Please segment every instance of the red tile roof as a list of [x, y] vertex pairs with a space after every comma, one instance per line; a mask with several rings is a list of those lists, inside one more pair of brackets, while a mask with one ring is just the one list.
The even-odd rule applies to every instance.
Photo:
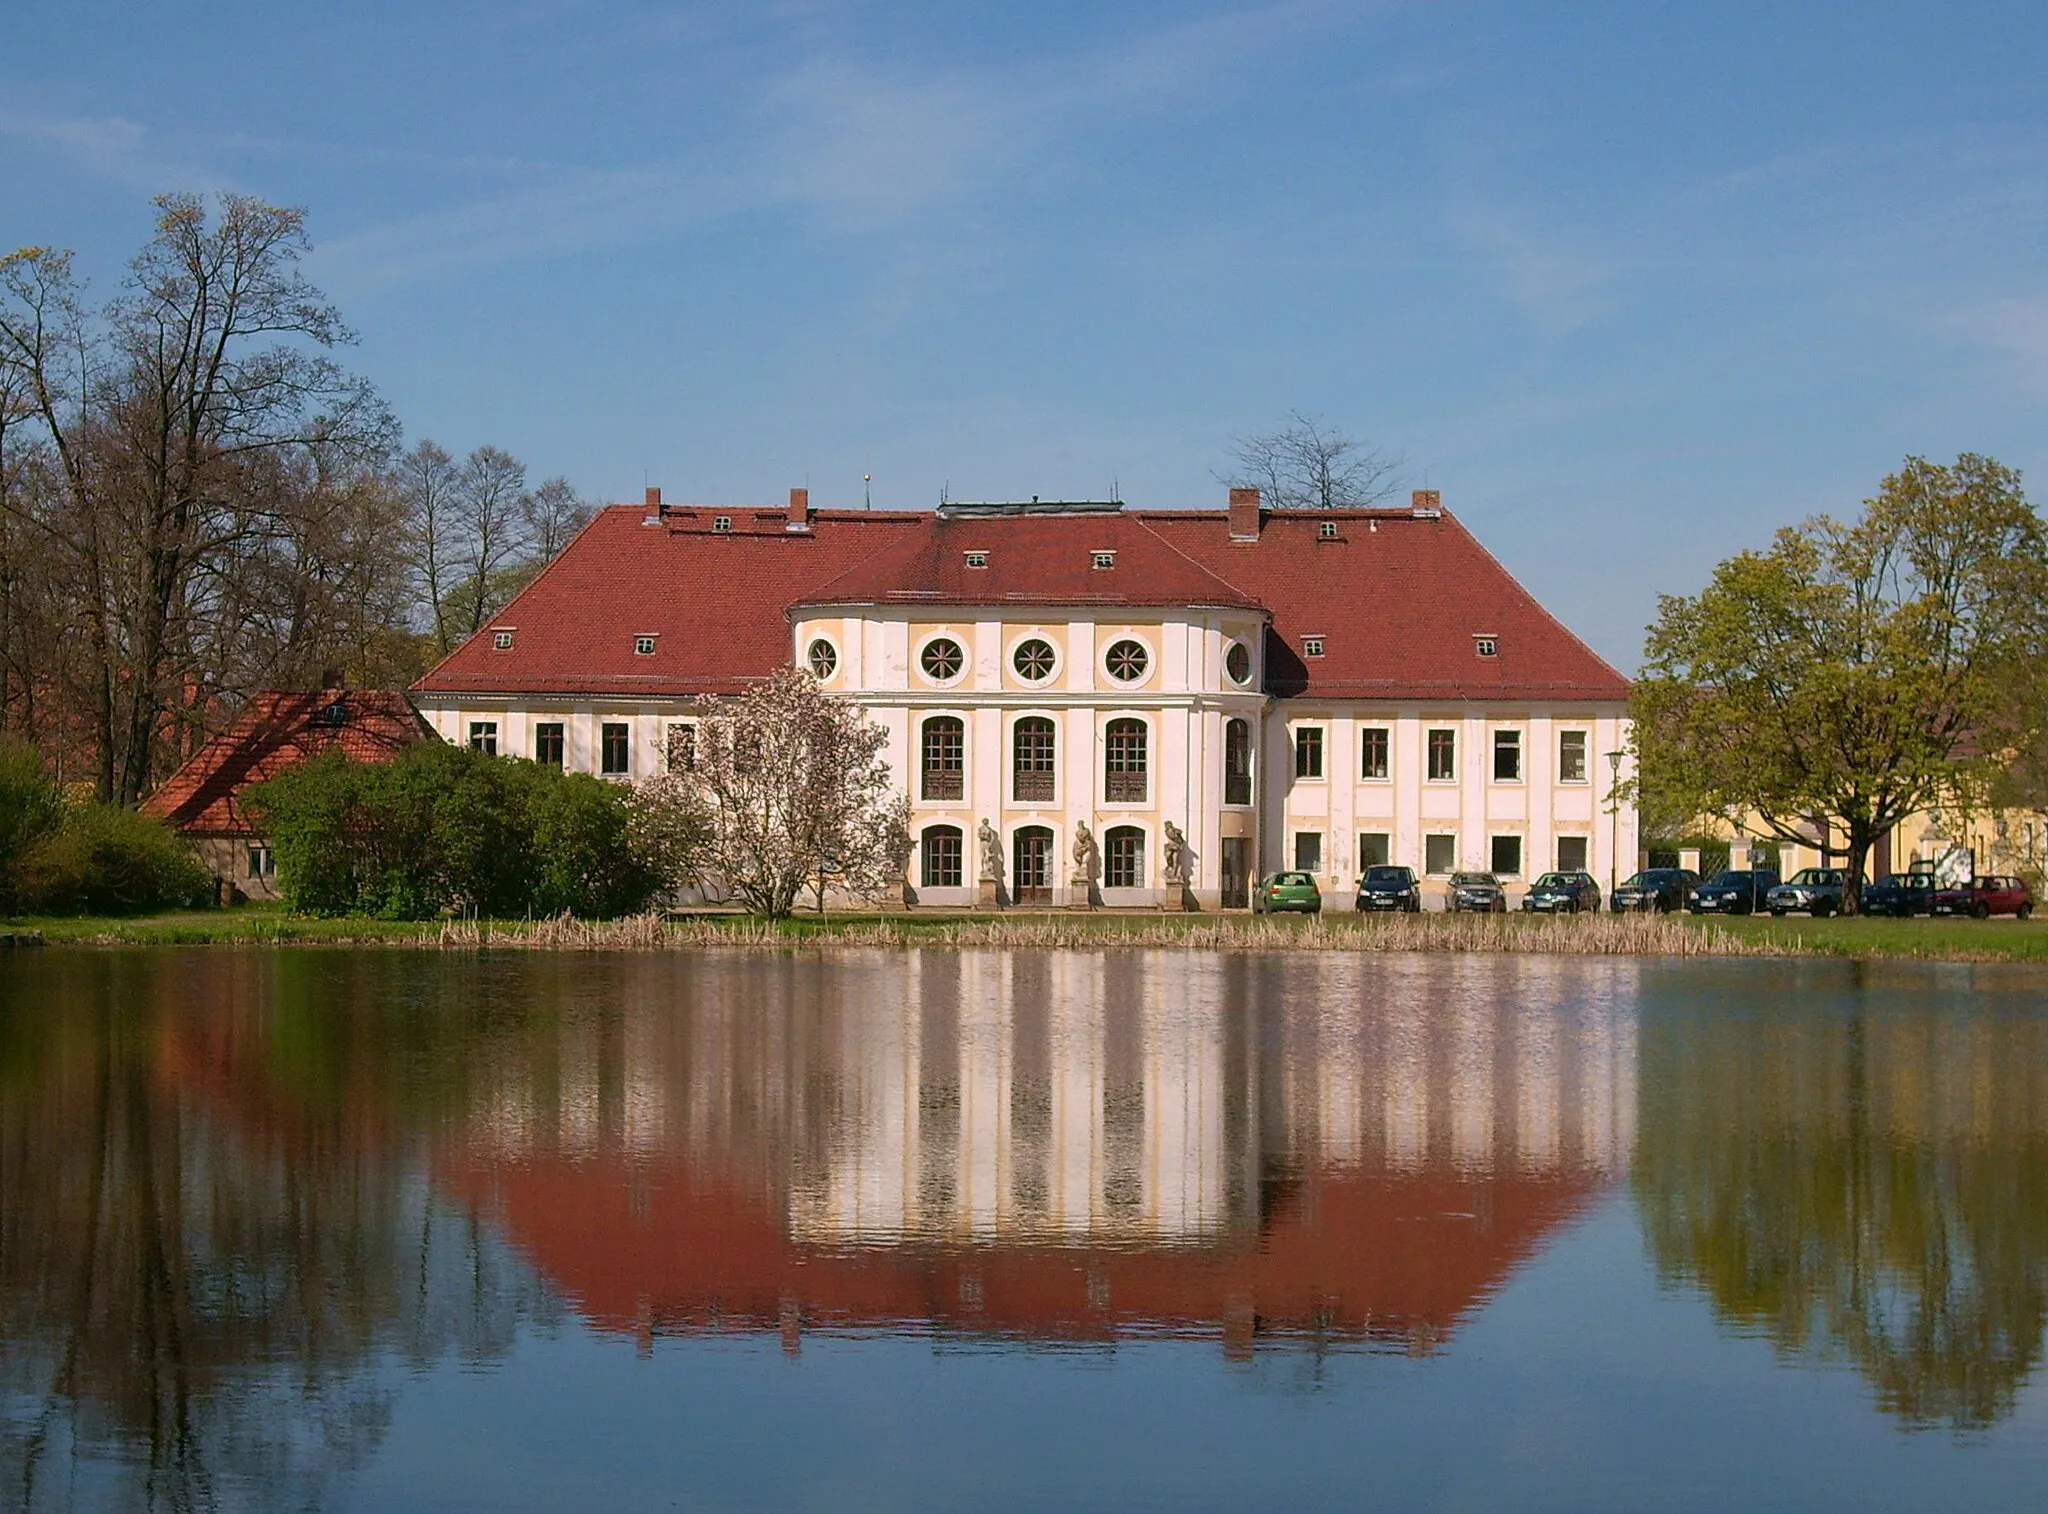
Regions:
[[[1448, 511], [1430, 517], [1403, 510], [1268, 512], [1257, 541], [1231, 542], [1223, 512], [1145, 512], [1145, 522], [1188, 554], [1269, 606], [1274, 616], [1267, 636], [1266, 685], [1280, 696], [1374, 699], [1528, 701], [1625, 699], [1630, 682], [1547, 611]], [[1494, 639], [1498, 655], [1479, 657], [1474, 644], [1482, 636]], [[1322, 637], [1323, 656], [1304, 656], [1303, 638]], [[1321, 537], [1325, 523], [1337, 525], [1336, 540]]]
[[[924, 527], [867, 558], [797, 602], [807, 606], [888, 604], [1110, 606], [1262, 609], [1262, 605], [1176, 548], [1137, 516], [1106, 509], [1098, 513], [924, 517]], [[1113, 567], [1095, 567], [1097, 553], [1112, 553]], [[982, 553], [983, 566], [969, 566], [968, 553]]]
[[245, 837], [258, 834], [238, 807], [244, 789], [336, 746], [358, 761], [388, 761], [405, 747], [434, 735], [401, 691], [331, 690], [320, 692], [265, 691], [252, 695], [232, 724], [184, 764], [144, 802], [142, 809], [193, 835]]
[[[485, 630], [450, 654], [414, 686], [421, 691], [666, 697], [732, 693], [790, 661], [792, 640], [785, 608], [863, 559], [916, 531], [930, 518], [903, 512], [818, 512], [808, 532], [788, 532], [786, 512], [665, 506], [655, 526], [640, 506], [611, 506], [597, 517]], [[499, 652], [492, 632], [511, 628], [513, 645]], [[636, 638], [654, 635], [654, 653], [636, 654]], [[711, 530], [719, 515], [734, 521], [730, 535]]]
[[[808, 532], [789, 531], [786, 512], [726, 507], [608, 507], [487, 629], [454, 652], [414, 686], [424, 693], [686, 696], [735, 692], [791, 658], [788, 611], [806, 605], [1225, 607], [1268, 612], [1267, 689], [1278, 696], [1412, 700], [1619, 701], [1629, 682], [1547, 612], [1448, 512], [1425, 518], [1407, 510], [1267, 512], [1257, 541], [1233, 542], [1224, 511], [954, 512], [817, 512]], [[1302, 655], [1306, 636], [1322, 636], [1324, 656]], [[1093, 568], [1095, 550], [1115, 551], [1114, 568]], [[1497, 656], [1478, 656], [1477, 637], [1495, 637]], [[987, 551], [987, 567], [968, 568], [967, 551]], [[635, 652], [636, 637], [654, 636], [653, 654]], [[495, 629], [511, 630], [512, 646], [496, 649]]]

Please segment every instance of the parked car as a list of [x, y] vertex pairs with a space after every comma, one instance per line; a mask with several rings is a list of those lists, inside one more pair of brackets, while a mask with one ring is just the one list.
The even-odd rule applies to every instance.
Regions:
[[1638, 872], [1617, 886], [1611, 899], [1611, 908], [1616, 911], [1666, 913], [1685, 908], [1700, 881], [1697, 874], [1688, 869], [1660, 868]]
[[1405, 866], [1377, 865], [1368, 868], [1359, 882], [1355, 905], [1359, 912], [1389, 911], [1418, 912], [1421, 907], [1420, 884], [1413, 869]]
[[1493, 873], [1459, 872], [1450, 877], [1446, 900], [1446, 912], [1503, 912], [1507, 909], [1506, 892]]
[[1896, 873], [1863, 888], [1860, 897], [1859, 906], [1865, 914], [1898, 917], [1931, 914], [1938, 887], [1936, 878], [1930, 873]]
[[1773, 887], [1766, 896], [1766, 906], [1772, 917], [1780, 917], [1790, 912], [1801, 911], [1817, 919], [1840, 912], [1845, 876], [1844, 870], [1829, 868], [1805, 868], [1790, 879]]
[[1272, 913], [1290, 911], [1320, 913], [1321, 901], [1319, 889], [1312, 874], [1306, 872], [1291, 871], [1272, 874], [1262, 880], [1253, 898], [1254, 913]]
[[1576, 913], [1582, 911], [1596, 911], [1600, 908], [1602, 895], [1598, 884], [1590, 874], [1582, 871], [1560, 872], [1542, 874], [1530, 888], [1520, 905], [1523, 911], [1562, 913]]
[[1759, 869], [1736, 870], [1723, 870], [1695, 891], [1690, 908], [1694, 913], [1751, 914], [1766, 906], [1770, 890], [1779, 884], [1776, 872]]
[[2000, 914], [2011, 914], [2022, 920], [2031, 917], [2033, 903], [2029, 886], [2017, 876], [1986, 876], [1974, 877], [1967, 886], [1939, 889], [1934, 896], [1931, 913], [1938, 915], [1966, 914], [1981, 919]]

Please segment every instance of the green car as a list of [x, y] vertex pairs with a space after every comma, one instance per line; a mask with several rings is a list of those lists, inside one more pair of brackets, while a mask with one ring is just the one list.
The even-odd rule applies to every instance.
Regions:
[[1260, 882], [1253, 896], [1252, 905], [1255, 913], [1294, 911], [1319, 914], [1321, 909], [1320, 893], [1313, 876], [1305, 872], [1282, 872], [1269, 875]]

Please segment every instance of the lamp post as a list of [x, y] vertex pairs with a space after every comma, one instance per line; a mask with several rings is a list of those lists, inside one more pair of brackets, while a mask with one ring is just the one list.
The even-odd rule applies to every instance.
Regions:
[[1608, 894], [1608, 903], [1610, 910], [1617, 881], [1619, 800], [1618, 796], [1619, 776], [1626, 753], [1622, 750], [1614, 750], [1605, 754], [1611, 773], [1610, 793], [1608, 803], [1611, 818], [1610, 831], [1610, 870]]

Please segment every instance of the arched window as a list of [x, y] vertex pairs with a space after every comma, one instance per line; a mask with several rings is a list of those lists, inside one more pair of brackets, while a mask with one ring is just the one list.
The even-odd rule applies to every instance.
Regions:
[[958, 801], [964, 795], [964, 724], [961, 719], [949, 716], [936, 716], [925, 720], [922, 729], [921, 796], [926, 801]]
[[1146, 882], [1145, 855], [1145, 835], [1142, 829], [1134, 826], [1111, 827], [1105, 834], [1103, 887], [1108, 888], [1142, 888]]
[[1013, 842], [1012, 888], [1014, 901], [1020, 904], [1050, 903], [1052, 898], [1054, 832], [1044, 826], [1024, 826], [1015, 831]]
[[1015, 803], [1052, 803], [1055, 797], [1055, 768], [1056, 738], [1054, 721], [1043, 717], [1029, 717], [1018, 720], [1013, 731], [1013, 782]]
[[1224, 735], [1225, 803], [1235, 805], [1248, 805], [1252, 802], [1250, 732], [1248, 722], [1242, 719], [1232, 718], [1226, 722]]
[[963, 879], [963, 833], [958, 827], [946, 825], [928, 827], [922, 834], [921, 855], [921, 886], [927, 888], [960, 887]]
[[1106, 732], [1105, 793], [1106, 801], [1118, 803], [1141, 803], [1146, 801], [1148, 786], [1147, 730], [1144, 721], [1127, 718], [1109, 721]]

